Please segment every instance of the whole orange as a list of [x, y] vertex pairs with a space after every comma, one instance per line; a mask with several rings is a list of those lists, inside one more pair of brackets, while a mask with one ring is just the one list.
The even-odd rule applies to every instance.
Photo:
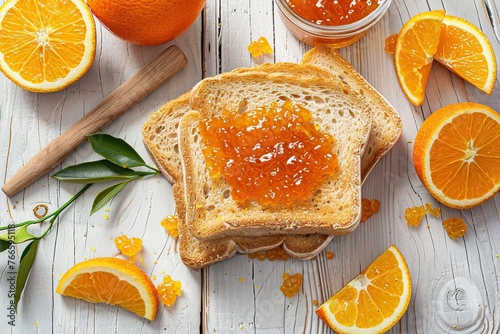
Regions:
[[117, 36], [129, 42], [140, 45], [158, 45], [169, 41], [175, 38], [185, 31], [196, 19], [199, 15], [205, 4], [205, 0], [92, 0], [86, 0], [93, 13], [99, 20], [106, 27]]

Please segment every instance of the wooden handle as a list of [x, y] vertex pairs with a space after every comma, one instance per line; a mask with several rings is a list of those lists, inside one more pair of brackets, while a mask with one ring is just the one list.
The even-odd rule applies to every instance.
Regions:
[[58, 165], [85, 140], [85, 135], [94, 133], [99, 131], [157, 88], [168, 79], [184, 67], [188, 61], [182, 51], [176, 46], [170, 46], [157, 57], [132, 77], [116, 89], [91, 111], [69, 129], [55, 139], [31, 159], [2, 187], [3, 192], [10, 197], [22, 190]]

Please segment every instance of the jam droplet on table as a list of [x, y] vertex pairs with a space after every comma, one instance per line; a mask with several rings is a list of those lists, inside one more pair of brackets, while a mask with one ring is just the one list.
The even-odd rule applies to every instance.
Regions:
[[295, 295], [299, 292], [302, 286], [302, 282], [303, 278], [302, 274], [298, 273], [294, 275], [291, 275], [287, 273], [283, 273], [283, 283], [280, 288], [280, 289], [287, 298], [290, 298]]
[[456, 239], [465, 235], [467, 228], [467, 227], [464, 221], [460, 218], [453, 217], [451, 218], [443, 221], [443, 225], [449, 237], [453, 239]]
[[169, 275], [165, 275], [163, 281], [157, 288], [158, 294], [162, 303], [166, 305], [166, 306], [170, 306], [175, 303], [177, 297], [182, 294], [182, 285], [180, 281], [173, 280]]
[[289, 205], [298, 200], [308, 200], [324, 178], [338, 171], [338, 158], [333, 152], [334, 138], [330, 135], [319, 131], [319, 127], [313, 124], [311, 111], [287, 101], [280, 108], [276, 102], [268, 108], [260, 108], [240, 114], [226, 110], [222, 115], [200, 123], [200, 131], [204, 144], [203, 153], [208, 171], [212, 178], [223, 177], [232, 190], [231, 194], [236, 203], [254, 199], [262, 205], [275, 205], [279, 203]]
[[432, 203], [425, 203], [425, 206], [423, 205], [418, 206], [410, 207], [405, 210], [405, 219], [410, 226], [418, 226], [423, 218], [427, 212], [431, 213], [432, 215], [436, 217], [440, 217], [441, 216], [441, 212], [439, 208], [433, 208], [431, 204]]
[[116, 247], [123, 255], [131, 257], [129, 259], [130, 262], [134, 262], [136, 254], [142, 249], [142, 239], [133, 237], [131, 238], [124, 234], [123, 235], [117, 236], [114, 240]]
[[178, 229], [178, 216], [176, 215], [167, 215], [161, 222], [161, 226], [165, 228], [170, 236], [174, 237], [174, 238], [178, 237], [179, 234]]
[[261, 37], [256, 41], [252, 41], [248, 46], [248, 50], [252, 56], [254, 58], [259, 56], [263, 54], [264, 53], [270, 54], [274, 51], [273, 50], [268, 41], [265, 37]]
[[380, 201], [376, 199], [371, 199], [362, 198], [362, 211], [361, 222], [363, 223], [368, 219], [379, 211], [380, 207]]

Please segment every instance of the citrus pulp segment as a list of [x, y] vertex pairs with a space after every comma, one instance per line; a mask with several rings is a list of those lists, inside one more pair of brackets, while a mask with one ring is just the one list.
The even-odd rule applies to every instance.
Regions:
[[159, 302], [157, 290], [148, 276], [141, 270], [130, 262], [116, 258], [95, 258], [77, 264], [68, 270], [63, 276], [59, 282], [56, 292], [62, 295], [76, 298], [95, 303], [99, 303], [104, 302], [112, 305], [116, 305], [135, 313], [142, 317], [150, 320], [154, 320], [158, 307]]
[[414, 166], [417, 174], [432, 196], [445, 205], [460, 209], [470, 208], [479, 205], [496, 194], [500, 188], [500, 116], [497, 112], [482, 104], [467, 102], [463, 102], [446, 106], [432, 113], [421, 126], [415, 139], [413, 155]]
[[340, 333], [382, 333], [393, 327], [405, 312], [409, 304], [412, 289], [410, 273], [405, 259], [396, 247], [392, 245], [374, 261], [362, 272], [317, 309], [316, 314], [334, 330]]
[[395, 66], [397, 76], [404, 93], [411, 102], [417, 106], [422, 104], [424, 99], [426, 85], [433, 61], [439, 42], [442, 21], [445, 16], [445, 10], [434, 10], [436, 11], [425, 12], [412, 17], [402, 28], [397, 38], [394, 55]]
[[442, 23], [440, 42], [434, 57], [441, 64], [462, 78], [475, 86], [487, 94], [491, 93], [495, 85], [497, 70], [497, 65], [493, 49], [491, 44], [483, 32], [467, 20], [458, 17], [446, 15]]
[[60, 90], [81, 78], [89, 69], [94, 59], [96, 46], [96, 35], [94, 19], [86, 3], [82, 0], [61, 1], [49, 0], [38, 1], [32, 0], [7, 0], [0, 9], [0, 70], [12, 81], [24, 89], [36, 92], [50, 92]]

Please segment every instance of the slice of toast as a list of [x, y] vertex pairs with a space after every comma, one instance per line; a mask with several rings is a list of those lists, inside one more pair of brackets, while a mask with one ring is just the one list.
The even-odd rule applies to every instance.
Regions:
[[340, 55], [338, 51], [328, 46], [324, 45], [315, 47], [305, 54], [302, 60], [302, 64], [310, 64], [327, 70], [336, 76], [346, 84], [354, 91], [364, 96], [372, 110], [372, 126], [367, 146], [362, 156], [361, 171], [362, 180], [365, 180], [369, 173], [382, 156], [390, 150], [400, 137], [402, 132], [402, 122], [397, 112], [383, 96], [374, 88], [353, 68], [351, 64]]
[[[321, 79], [314, 75], [296, 76], [291, 68], [290, 74], [253, 71], [241, 73], [228, 73], [204, 80], [194, 87], [190, 99], [191, 107], [199, 111], [190, 112], [182, 117], [179, 129], [180, 150], [183, 162], [186, 206], [186, 223], [192, 234], [201, 239], [208, 239], [226, 236], [258, 236], [285, 233], [296, 234], [319, 233], [331, 235], [342, 235], [350, 232], [357, 226], [360, 217], [361, 199], [360, 158], [367, 140], [371, 124], [371, 111], [363, 99], [340, 86], [339, 82], [325, 78]], [[316, 193], [308, 200], [297, 202], [292, 205], [260, 206], [255, 201], [239, 204], [231, 199], [228, 186], [222, 178], [214, 179], [210, 178], [206, 171], [198, 125], [203, 117], [207, 118], [220, 115], [224, 110], [251, 110], [261, 106], [268, 106], [274, 102], [287, 100], [301, 105], [313, 112], [313, 122], [321, 127], [323, 131], [332, 134], [336, 140], [334, 151], [338, 156], [340, 171], [338, 176], [327, 178]]]
[[286, 252], [291, 256], [298, 259], [308, 259], [314, 257], [326, 247], [332, 237], [321, 235], [299, 236], [300, 235], [288, 236], [282, 235], [278, 236], [251, 238], [225, 238], [215, 241], [202, 241], [192, 236], [187, 229], [184, 223], [184, 214], [185, 210], [182, 180], [182, 166], [178, 148], [177, 131], [180, 119], [185, 113], [191, 110], [189, 104], [189, 92], [175, 99], [168, 102], [150, 116], [142, 127], [142, 135], [145, 146], [151, 157], [166, 179], [173, 184], [173, 193], [179, 219], [179, 247], [180, 255], [184, 263], [193, 268], [197, 269], [231, 257], [237, 252], [244, 253], [256, 252], [276, 247], [282, 245]]

